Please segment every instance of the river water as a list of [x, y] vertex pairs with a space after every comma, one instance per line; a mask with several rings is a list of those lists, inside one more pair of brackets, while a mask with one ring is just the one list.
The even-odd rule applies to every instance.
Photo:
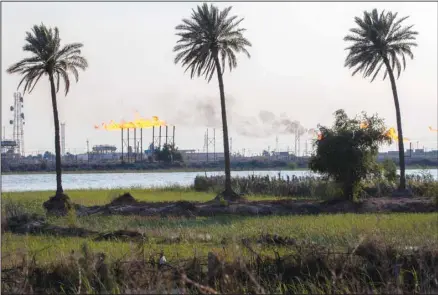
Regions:
[[[99, 189], [130, 188], [134, 187], [143, 188], [149, 188], [176, 185], [187, 186], [193, 184], [194, 178], [198, 175], [223, 175], [223, 172], [137, 172], [133, 173], [95, 173], [63, 174], [63, 188], [66, 190], [89, 189]], [[56, 182], [55, 174], [21, 174], [17, 175], [1, 175], [1, 192], [36, 191], [48, 191], [56, 189]], [[232, 171], [232, 176], [244, 176], [253, 175], [270, 176], [277, 176], [280, 172], [282, 177], [291, 176], [305, 176], [316, 175], [307, 170], [300, 170], [298, 171]], [[407, 170], [406, 174], [419, 174], [427, 172], [431, 174], [434, 178], [438, 180], [438, 170], [434, 169], [426, 170]]]

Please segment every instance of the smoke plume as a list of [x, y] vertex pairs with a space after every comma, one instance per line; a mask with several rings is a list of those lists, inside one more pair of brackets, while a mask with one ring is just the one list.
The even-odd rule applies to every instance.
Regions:
[[[227, 120], [229, 124], [229, 130], [234, 131], [238, 134], [243, 136], [257, 138], [265, 138], [274, 135], [286, 134], [297, 135], [302, 135], [306, 133], [307, 129], [303, 127], [299, 121], [293, 120], [283, 112], [280, 117], [269, 111], [263, 110], [259, 112], [258, 116], [245, 116], [240, 114], [235, 107], [235, 100], [229, 96], [226, 102], [227, 112]], [[169, 123], [181, 126], [188, 126], [192, 127], [199, 126], [211, 128], [221, 128], [222, 126], [220, 102], [218, 98], [207, 98], [199, 99], [184, 102], [184, 107], [177, 108], [176, 115], [169, 117]]]

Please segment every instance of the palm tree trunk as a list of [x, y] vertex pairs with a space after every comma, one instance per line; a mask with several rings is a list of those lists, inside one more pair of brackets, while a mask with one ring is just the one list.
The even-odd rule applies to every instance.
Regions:
[[59, 118], [58, 116], [57, 103], [55, 87], [54, 81], [52, 72], [51, 74], [50, 72], [49, 77], [51, 89], [51, 93], [53, 112], [54, 117], [55, 133], [55, 145], [56, 167], [56, 184], [57, 182], [56, 196], [63, 194], [61, 171], [61, 158], [60, 137]]
[[225, 166], [225, 190], [223, 194], [225, 199], [227, 195], [228, 196], [232, 197], [235, 193], [232, 190], [231, 184], [230, 153], [229, 149], [228, 130], [226, 111], [226, 106], [224, 90], [221, 68], [217, 52], [214, 57], [217, 73], [220, 93], [221, 109], [222, 120], [223, 134], [224, 154]]
[[398, 137], [399, 157], [400, 167], [400, 179], [399, 190], [402, 191], [406, 190], [405, 166], [404, 146], [403, 139], [402, 126], [400, 108], [395, 80], [392, 69], [390, 66], [389, 60], [387, 58], [383, 58], [387, 69], [391, 84], [396, 112], [397, 127]]

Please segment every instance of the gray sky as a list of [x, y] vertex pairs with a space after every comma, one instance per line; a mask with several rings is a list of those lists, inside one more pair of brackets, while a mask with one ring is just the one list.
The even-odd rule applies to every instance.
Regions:
[[[411, 15], [405, 24], [412, 24], [419, 33], [414, 51], [415, 59], [408, 61], [406, 70], [397, 82], [403, 121], [404, 135], [417, 144], [431, 148], [437, 148], [437, 133], [429, 132], [428, 125], [437, 128], [437, 3], [290, 3], [217, 3], [219, 7], [233, 6], [231, 13], [245, 18], [241, 25], [247, 29], [245, 36], [252, 42], [251, 59], [240, 55], [237, 69], [224, 75], [233, 151], [242, 150], [258, 152], [269, 147], [276, 148], [275, 133], [242, 136], [264, 128], [258, 119], [259, 112], [263, 110], [298, 121], [306, 128], [315, 128], [317, 124], [332, 124], [334, 110], [344, 108], [350, 116], [364, 111], [381, 115], [389, 127], [396, 126], [394, 105], [389, 81], [379, 78], [372, 83], [358, 75], [352, 78], [351, 71], [343, 66], [346, 53], [343, 38], [355, 24], [353, 18], [374, 7], [398, 12], [400, 16]], [[97, 131], [92, 126], [104, 122], [134, 119], [135, 109], [146, 119], [156, 115], [177, 127], [175, 140], [180, 149], [202, 149], [206, 126], [213, 126], [219, 122], [205, 106], [213, 106], [218, 116], [220, 110], [219, 95], [216, 75], [209, 84], [202, 78], [191, 79], [180, 66], [173, 63], [174, 55], [172, 49], [177, 39], [174, 28], [184, 18], [188, 18], [197, 3], [78, 3], [47, 3], [2, 3], [2, 125], [6, 127], [6, 136], [11, 137], [12, 129], [8, 123], [12, 115], [9, 110], [20, 76], [5, 74], [6, 68], [27, 55], [21, 49], [24, 44], [25, 33], [35, 24], [43, 23], [59, 28], [63, 44], [81, 41], [84, 45], [83, 54], [89, 61], [88, 71], [80, 73], [80, 83], [73, 83], [67, 98], [61, 90], [58, 97], [61, 120], [66, 122], [66, 150], [85, 151], [87, 138], [91, 144], [113, 144], [120, 147], [120, 131]], [[42, 79], [31, 95], [25, 95], [25, 147], [27, 153], [43, 150], [54, 150], [54, 131], [48, 79]], [[279, 149], [293, 148], [293, 135], [278, 134]], [[220, 127], [216, 133], [216, 150], [222, 150]], [[145, 130], [143, 142], [150, 142], [151, 130]], [[301, 151], [305, 150], [303, 137]], [[388, 148], [396, 149], [395, 144]]]

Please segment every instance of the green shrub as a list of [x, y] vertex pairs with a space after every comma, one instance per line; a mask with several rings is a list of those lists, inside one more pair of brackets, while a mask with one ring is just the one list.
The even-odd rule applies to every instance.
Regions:
[[195, 191], [209, 191], [212, 187], [213, 186], [212, 184], [207, 177], [200, 176], [196, 176], [194, 182], [194, 187]]
[[[315, 149], [315, 153], [309, 158], [309, 168], [313, 171], [329, 176], [338, 183], [342, 183], [343, 194], [342, 195], [345, 199], [352, 200], [356, 198], [360, 192], [360, 183], [375, 171], [376, 163], [376, 157], [378, 153], [379, 146], [385, 143], [390, 143], [391, 139], [384, 134], [386, 129], [383, 120], [376, 115], [370, 117], [363, 113], [361, 117], [357, 117], [352, 119], [348, 117], [344, 110], [337, 110], [335, 113], [335, 121], [332, 127], [319, 126], [320, 138], [314, 143]], [[360, 126], [362, 122], [366, 122], [368, 127], [362, 129]]]
[[28, 211], [25, 206], [21, 203], [16, 201], [4, 200], [3, 206], [4, 210], [5, 217], [8, 219], [8, 218], [21, 216], [28, 213]]
[[383, 174], [386, 180], [393, 182], [397, 180], [397, 167], [394, 161], [390, 159], [385, 159], [382, 163], [381, 165], [383, 170]]
[[293, 162], [292, 162], [287, 165], [288, 169], [293, 170], [297, 169], [298, 167], [297, 163]]

